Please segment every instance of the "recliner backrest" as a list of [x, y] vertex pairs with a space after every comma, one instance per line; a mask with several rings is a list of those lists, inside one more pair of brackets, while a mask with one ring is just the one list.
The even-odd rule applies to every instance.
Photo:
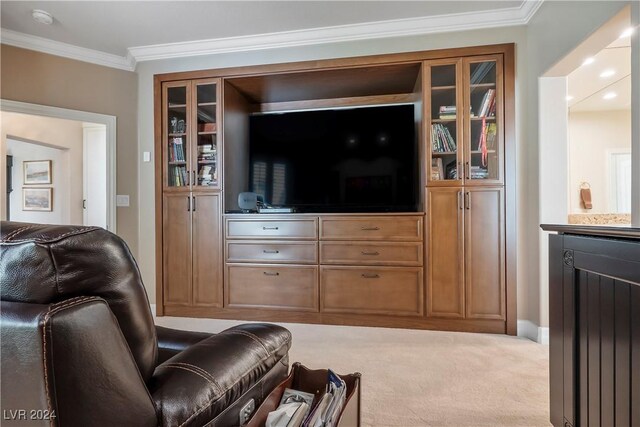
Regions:
[[97, 227], [29, 224], [3, 221], [0, 225], [0, 299], [15, 302], [49, 304], [80, 296], [97, 296], [105, 299], [116, 318], [142, 376], [145, 381], [151, 377], [157, 361], [157, 338], [146, 292], [135, 260], [123, 240], [114, 234]]

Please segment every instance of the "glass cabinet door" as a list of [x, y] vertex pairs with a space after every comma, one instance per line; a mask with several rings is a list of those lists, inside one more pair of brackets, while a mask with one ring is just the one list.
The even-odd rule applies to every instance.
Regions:
[[184, 188], [188, 189], [190, 181], [189, 142], [188, 134], [189, 100], [189, 82], [173, 82], [164, 85], [163, 102], [164, 127], [163, 131], [164, 149], [163, 155], [165, 166], [165, 186], [171, 188]]
[[461, 75], [461, 61], [446, 62], [435, 61], [427, 63], [425, 68], [427, 85], [429, 87], [425, 110], [427, 115], [428, 131], [428, 169], [427, 180], [434, 185], [449, 183], [463, 179], [461, 173], [462, 153], [460, 149], [462, 126], [462, 115], [459, 110], [461, 103], [461, 91], [460, 87]]
[[502, 61], [500, 56], [470, 58], [465, 60], [465, 103], [470, 109], [470, 114], [465, 122], [466, 145], [465, 150], [465, 183], [472, 183], [496, 184], [502, 182], [502, 150], [503, 144], [502, 105]]
[[220, 184], [219, 175], [220, 166], [219, 161], [220, 157], [218, 141], [219, 109], [219, 80], [201, 80], [194, 82], [193, 90], [195, 95], [194, 106], [194, 121], [196, 129], [194, 152], [194, 165], [195, 176], [193, 184], [196, 187], [219, 188]]

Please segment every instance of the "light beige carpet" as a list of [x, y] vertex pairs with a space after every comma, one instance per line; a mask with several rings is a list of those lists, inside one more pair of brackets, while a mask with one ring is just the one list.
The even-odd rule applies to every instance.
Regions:
[[[549, 426], [548, 393], [548, 347], [520, 338], [497, 335], [373, 328], [291, 324], [282, 324], [293, 333], [293, 346], [290, 353], [291, 362], [298, 361], [311, 368], [331, 368], [340, 373], [362, 372], [362, 426], [388, 427], [433, 426]], [[201, 331], [217, 332], [242, 322], [205, 319], [193, 319], [161, 317], [155, 321], [163, 326]]]

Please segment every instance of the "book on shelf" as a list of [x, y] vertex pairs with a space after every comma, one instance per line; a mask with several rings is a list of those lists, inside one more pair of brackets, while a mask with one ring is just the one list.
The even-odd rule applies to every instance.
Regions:
[[170, 180], [169, 185], [179, 187], [188, 185], [188, 181], [186, 167], [182, 166], [177, 166], [172, 168], [172, 171], [170, 175]]
[[478, 111], [478, 117], [490, 117], [495, 116], [495, 99], [496, 89], [488, 89], [483, 98]]
[[496, 145], [497, 135], [497, 125], [494, 123], [484, 123], [479, 136], [477, 150], [482, 151], [483, 149], [483, 141], [487, 150], [495, 149]]
[[431, 161], [431, 180], [440, 180], [445, 179], [443, 163], [442, 158], [437, 157], [439, 158], [432, 158]]
[[440, 106], [439, 109], [439, 118], [442, 119], [456, 119], [456, 106], [454, 105], [452, 106]]
[[486, 179], [490, 176], [487, 168], [479, 166], [473, 166], [473, 164], [470, 168], [470, 175], [471, 179]]
[[452, 152], [456, 151], [457, 147], [455, 140], [448, 129], [444, 124], [436, 123], [431, 125], [431, 130], [432, 152], [438, 153], [439, 152]]
[[185, 157], [184, 152], [182, 138], [171, 138], [170, 142], [169, 153], [169, 160], [173, 162], [178, 161], [185, 161]]

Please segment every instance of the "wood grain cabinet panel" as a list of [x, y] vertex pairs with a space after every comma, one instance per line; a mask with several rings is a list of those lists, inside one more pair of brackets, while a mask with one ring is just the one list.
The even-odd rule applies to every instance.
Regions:
[[286, 220], [274, 219], [251, 219], [247, 220], [239, 219], [228, 219], [226, 225], [226, 238], [232, 239], [317, 239], [317, 218], [309, 218], [307, 219]]
[[313, 311], [318, 311], [318, 268], [314, 266], [284, 266], [262, 265], [237, 265], [229, 264], [227, 267], [228, 307], [269, 308], [284, 310]]
[[190, 304], [191, 298], [191, 223], [190, 198], [189, 194], [168, 193], [163, 196], [163, 288], [165, 305], [177, 304], [186, 305]]
[[391, 217], [374, 216], [332, 217], [320, 217], [320, 240], [376, 240], [399, 241], [422, 241], [422, 216], [409, 216], [403, 217], [399, 216]]
[[465, 258], [466, 302], [467, 318], [484, 319], [505, 319], [505, 294], [504, 239], [503, 188], [486, 188], [469, 189], [465, 193]]
[[401, 267], [355, 267], [321, 266], [321, 311], [336, 313], [358, 313], [396, 315], [422, 315], [423, 311], [423, 280], [421, 268]]
[[459, 187], [440, 187], [428, 189], [427, 201], [428, 205], [427, 228], [426, 234], [428, 255], [426, 272], [427, 276], [427, 315], [434, 317], [463, 318], [465, 314], [464, 305], [464, 251], [463, 246], [464, 240], [463, 189]]
[[222, 230], [220, 218], [220, 194], [195, 194], [192, 200], [193, 226], [193, 304], [215, 307], [222, 307], [223, 285], [222, 275], [223, 269], [222, 246]]
[[423, 259], [423, 244], [419, 242], [331, 242], [326, 241], [320, 243], [320, 264], [369, 265], [412, 266], [418, 266], [422, 265]]
[[227, 243], [227, 262], [234, 263], [244, 262], [261, 263], [283, 263], [316, 264], [318, 260], [318, 250], [316, 242], [303, 242], [289, 241], [285, 242], [271, 241], [231, 241]]

